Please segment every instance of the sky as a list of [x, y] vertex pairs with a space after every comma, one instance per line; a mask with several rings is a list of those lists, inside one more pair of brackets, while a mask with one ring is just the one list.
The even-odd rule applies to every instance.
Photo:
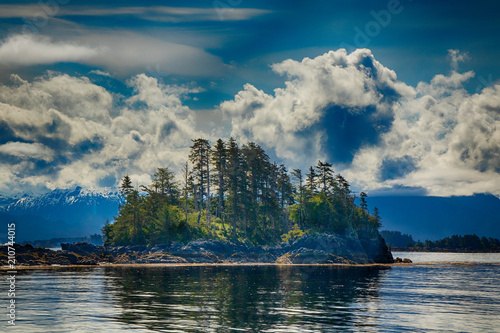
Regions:
[[159, 166], [180, 170], [186, 159], [192, 139], [202, 137], [212, 141], [233, 136], [241, 145], [251, 140], [261, 145], [274, 161], [305, 170], [319, 160], [332, 162], [335, 171], [347, 178], [355, 190], [372, 194], [453, 196], [489, 193], [500, 197], [500, 38], [499, 3], [495, 1], [330, 1], [261, 1], [237, 0], [193, 1], [112, 1], [45, 0], [0, 2], [0, 194], [7, 195], [81, 186], [87, 188], [114, 187], [128, 173], [136, 184], [149, 184], [151, 175]]

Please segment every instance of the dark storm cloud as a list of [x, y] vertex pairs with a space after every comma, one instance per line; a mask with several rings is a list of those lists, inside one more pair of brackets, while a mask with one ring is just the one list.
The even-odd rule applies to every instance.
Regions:
[[406, 155], [404, 156], [392, 159], [389, 158], [383, 159], [379, 171], [379, 178], [382, 182], [387, 180], [391, 180], [405, 177], [409, 173], [417, 169], [414, 159], [410, 156]]
[[392, 122], [393, 118], [390, 114], [382, 118], [377, 116], [377, 111], [375, 107], [371, 106], [367, 107], [362, 110], [352, 110], [338, 106], [333, 106], [325, 109], [323, 117], [317, 126], [325, 131], [326, 137], [324, 148], [327, 153], [330, 160], [337, 163], [350, 164], [359, 148], [363, 147], [376, 145], [379, 143], [381, 135], [389, 130]]

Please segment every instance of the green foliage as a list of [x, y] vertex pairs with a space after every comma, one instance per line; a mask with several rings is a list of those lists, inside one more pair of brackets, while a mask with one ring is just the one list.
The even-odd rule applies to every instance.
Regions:
[[101, 230], [102, 234], [102, 238], [104, 245], [109, 245], [112, 240], [113, 236], [113, 226], [108, 219], [105, 222], [105, 223]]
[[480, 237], [474, 234], [472, 235], [466, 235], [462, 236], [456, 235], [439, 240], [433, 241], [427, 240], [423, 243], [419, 242], [413, 247], [419, 248], [423, 248], [427, 250], [443, 250], [462, 251], [495, 252], [500, 251], [500, 240], [493, 238]]
[[219, 139], [212, 148], [207, 139], [194, 139], [190, 153], [182, 174], [182, 187], [168, 167], [160, 168], [152, 175], [152, 184], [140, 186], [137, 190], [133, 188], [131, 178], [127, 175], [122, 179], [120, 191], [125, 199], [113, 224], [108, 223], [101, 229], [107, 245], [147, 244], [166, 243], [172, 241], [186, 242], [198, 238], [229, 239], [245, 241], [255, 244], [269, 244], [292, 240], [303, 235], [305, 229], [314, 232], [343, 233], [350, 229], [377, 230], [381, 225], [378, 210], [374, 210], [373, 215], [368, 212], [367, 194], [361, 193], [361, 205], [357, 206], [349, 184], [339, 173], [335, 175], [331, 163], [319, 161], [305, 176], [299, 168], [289, 173], [286, 166], [270, 162], [269, 157], [257, 143], [249, 142], [240, 147], [231, 137], [227, 143]]
[[394, 247], [405, 248], [409, 250], [413, 249], [417, 250], [436, 251], [449, 251], [496, 252], [500, 251], [500, 239], [481, 237], [474, 235], [465, 235], [463, 236], [455, 235], [434, 241], [428, 240], [415, 242], [411, 236], [397, 231], [388, 231], [384, 230], [379, 233], [384, 237], [384, 238], [388, 246]]
[[307, 233], [307, 231], [305, 232], [300, 229], [297, 224], [294, 224], [293, 229], [291, 230], [287, 233], [282, 235], [281, 238], [283, 242], [291, 242], [297, 239], [302, 237], [303, 235]]

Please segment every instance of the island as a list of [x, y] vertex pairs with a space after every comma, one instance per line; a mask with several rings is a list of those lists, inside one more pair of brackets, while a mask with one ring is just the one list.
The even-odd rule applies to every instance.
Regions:
[[[157, 168], [151, 177], [151, 184], [134, 186], [129, 174], [122, 178], [120, 188], [123, 201], [113, 222], [107, 221], [102, 229], [104, 246], [97, 246], [86, 243], [61, 244], [62, 250], [57, 251], [25, 245], [16, 245], [17, 261], [20, 265], [77, 265], [152, 263], [266, 263], [289, 264], [354, 264], [393, 263], [394, 259], [379, 231], [381, 220], [377, 207], [369, 212], [366, 193], [360, 192], [358, 196], [351, 190], [349, 182], [340, 174], [334, 172], [330, 163], [321, 161], [304, 173], [299, 169], [288, 170], [285, 165], [272, 162], [262, 147], [252, 141], [240, 146], [232, 137], [226, 142], [220, 139], [212, 146], [208, 140], [201, 138], [194, 140], [181, 174], [176, 176], [168, 166]], [[6, 256], [6, 249], [2, 247], [0, 256]]]

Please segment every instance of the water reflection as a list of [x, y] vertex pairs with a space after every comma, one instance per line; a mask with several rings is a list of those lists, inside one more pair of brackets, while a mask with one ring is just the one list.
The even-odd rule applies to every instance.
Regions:
[[369, 267], [354, 267], [346, 268], [315, 266], [292, 267], [288, 266], [243, 266], [208, 267], [106, 268], [105, 275], [113, 278], [105, 280], [105, 289], [110, 293], [114, 293], [116, 302], [122, 310], [117, 319], [128, 324], [156, 331], [169, 332], [177, 331], [188, 332], [226, 332], [234, 330], [240, 330], [252, 332], [299, 332], [335, 331], [342, 328], [363, 327], [363, 330], [377, 330], [377, 313], [381, 278], [385, 273], [384, 269]]
[[[163, 332], [335, 332], [339, 331], [386, 332], [497, 332], [500, 325], [500, 253], [493, 262], [461, 264], [449, 264], [451, 258], [446, 254], [439, 254], [443, 264], [404, 266], [385, 268], [366, 267], [260, 266], [150, 267], [135, 268], [129, 267], [71, 268], [61, 267], [48, 270], [18, 271], [16, 281], [16, 326], [6, 328], [5, 322], [0, 324], [0, 331], [29, 333], [90, 332], [138, 332], [142, 333]], [[8, 300], [3, 292], [0, 316], [6, 318]], [[8, 281], [0, 278], [0, 290], [8, 290]]]

